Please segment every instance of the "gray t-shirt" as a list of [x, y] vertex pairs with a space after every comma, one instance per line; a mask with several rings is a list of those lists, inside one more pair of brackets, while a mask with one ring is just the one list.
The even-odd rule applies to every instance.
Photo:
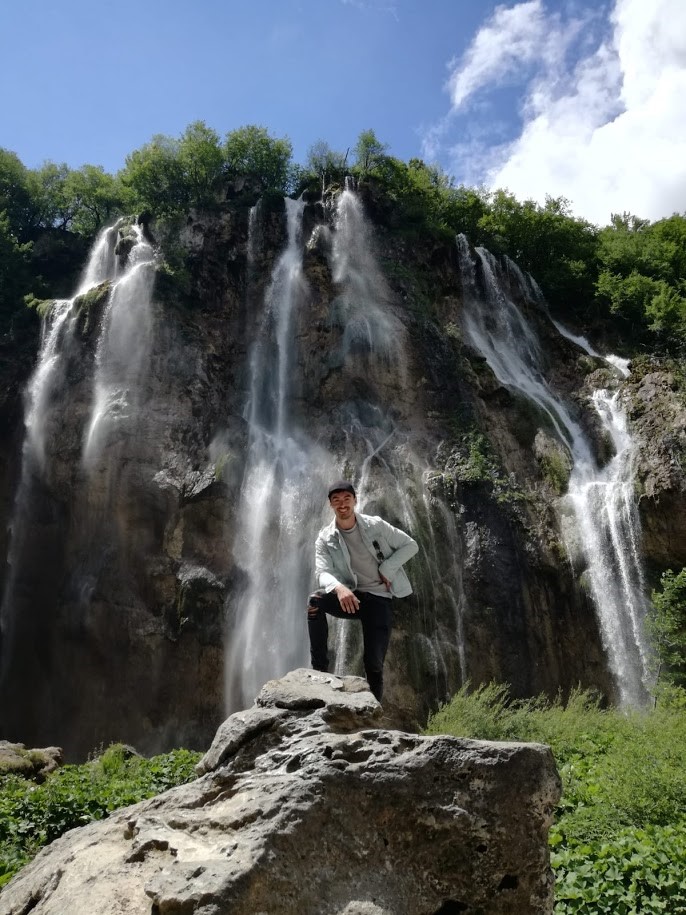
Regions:
[[368, 592], [376, 595], [391, 598], [391, 594], [381, 580], [379, 574], [379, 563], [369, 550], [362, 539], [357, 522], [351, 530], [338, 529], [344, 539], [350, 555], [352, 571], [357, 575], [357, 586], [356, 590]]

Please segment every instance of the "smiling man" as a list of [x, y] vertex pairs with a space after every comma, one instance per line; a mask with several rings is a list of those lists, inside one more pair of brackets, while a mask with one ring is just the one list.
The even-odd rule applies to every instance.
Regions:
[[316, 543], [316, 573], [319, 590], [310, 595], [307, 611], [312, 665], [315, 670], [328, 671], [328, 627], [327, 614], [340, 618], [359, 620], [362, 626], [364, 649], [363, 660], [366, 677], [373, 695], [381, 702], [383, 692], [383, 667], [392, 629], [392, 597], [405, 597], [412, 593], [412, 587], [402, 567], [419, 550], [416, 541], [404, 532], [378, 517], [355, 512], [356, 496], [352, 483], [341, 479], [331, 485], [328, 492], [329, 503], [336, 517], [320, 531]]

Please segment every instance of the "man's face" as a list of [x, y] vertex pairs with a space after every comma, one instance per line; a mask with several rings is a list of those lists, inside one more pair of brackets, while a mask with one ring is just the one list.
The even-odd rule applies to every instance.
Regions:
[[338, 521], [348, 521], [352, 519], [356, 502], [356, 498], [350, 492], [344, 491], [333, 492], [329, 500], [332, 508]]

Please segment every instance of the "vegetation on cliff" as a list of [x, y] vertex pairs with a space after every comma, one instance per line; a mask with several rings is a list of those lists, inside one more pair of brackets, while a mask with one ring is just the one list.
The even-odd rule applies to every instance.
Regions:
[[122, 745], [116, 744], [109, 747], [101, 756], [82, 765], [67, 765], [51, 774], [40, 784], [13, 773], [0, 774], [0, 887], [4, 884], [43, 847], [70, 829], [105, 817], [114, 810], [154, 796], [174, 786], [186, 783], [195, 777], [195, 766], [201, 755], [187, 750], [179, 750], [148, 759], [133, 754]]
[[430, 720], [427, 731], [477, 739], [538, 741], [551, 746], [562, 778], [563, 794], [549, 838], [556, 877], [556, 915], [579, 913], [659, 913], [683, 911], [686, 906], [686, 718], [682, 707], [665, 705], [653, 711], [627, 713], [601, 707], [590, 693], [575, 692], [566, 703], [540, 698], [511, 702], [506, 687], [490, 684], [474, 691], [464, 688]]
[[415, 158], [406, 163], [390, 155], [372, 130], [363, 131], [351, 151], [336, 152], [322, 139], [312, 145], [305, 165], [294, 164], [289, 139], [272, 137], [264, 127], [250, 125], [228, 132], [224, 138], [201, 122], [194, 122], [177, 138], [159, 135], [127, 157], [125, 167], [114, 176], [91, 164], [75, 169], [48, 161], [38, 169], [27, 169], [13, 152], [0, 148], [0, 323], [5, 332], [28, 293], [40, 299], [61, 294], [67, 275], [80, 265], [85, 242], [119, 213], [147, 211], [158, 216], [180, 215], [192, 207], [223, 207], [230, 187], [233, 194], [318, 192], [324, 186], [340, 185], [347, 173], [367, 182], [379, 204], [375, 217], [393, 231], [432, 235], [449, 243], [461, 231], [474, 244], [508, 256], [536, 278], [554, 311], [577, 325], [608, 329], [632, 352], [646, 346], [681, 352], [686, 331], [686, 217], [677, 215], [652, 223], [629, 214], [614, 215], [611, 225], [601, 228], [572, 215], [568, 200], [550, 197], [545, 204], [518, 200], [505, 189], [490, 191], [460, 186], [438, 168]]

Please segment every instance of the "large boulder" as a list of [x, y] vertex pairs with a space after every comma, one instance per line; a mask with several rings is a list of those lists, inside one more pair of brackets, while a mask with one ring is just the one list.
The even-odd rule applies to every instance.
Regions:
[[361, 679], [299, 670], [265, 685], [252, 709], [232, 715], [220, 728], [213, 745], [199, 765], [200, 777], [194, 782], [113, 814], [110, 818], [72, 831], [41, 852], [0, 894], [1, 915], [83, 913], [144, 915], [259, 915], [412, 915], [442, 913], [550, 913], [554, 904], [546, 834], [561, 789], [550, 749], [536, 744], [488, 743], [442, 736], [427, 737], [379, 728], [382, 710]]

